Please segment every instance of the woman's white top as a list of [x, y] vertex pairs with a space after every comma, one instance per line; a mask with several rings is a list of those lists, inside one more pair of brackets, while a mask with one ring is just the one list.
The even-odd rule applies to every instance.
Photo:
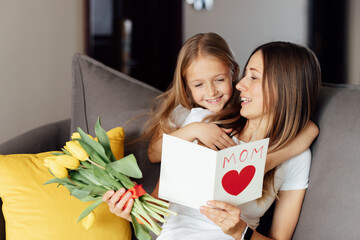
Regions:
[[[165, 219], [167, 222], [163, 224], [163, 229], [157, 240], [164, 240], [181, 239], [188, 240], [188, 239], [195, 240], [206, 240], [233, 239], [232, 237], [223, 233], [221, 229], [204, 215], [200, 213], [199, 209], [190, 208], [171, 202], [170, 205], [170, 209], [178, 213], [178, 216], [171, 216]], [[311, 153], [308, 148], [306, 151], [295, 157], [290, 159], [276, 167], [274, 182], [275, 190], [276, 192], [281, 191], [305, 189], [308, 187], [308, 182], [311, 160]], [[255, 228], [258, 226], [260, 219], [275, 200], [275, 195], [266, 197], [268, 198], [260, 203], [254, 200], [237, 206], [241, 209], [241, 217], [250, 227]], [[190, 114], [185, 121], [184, 125], [195, 121], [199, 122], [206, 116], [212, 113], [208, 110], [200, 108], [196, 108], [191, 110]], [[232, 139], [238, 144], [242, 143], [236, 138]]]

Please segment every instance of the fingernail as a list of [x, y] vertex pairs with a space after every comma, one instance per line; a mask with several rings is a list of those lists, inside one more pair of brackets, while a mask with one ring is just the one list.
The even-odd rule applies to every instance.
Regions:
[[125, 189], [123, 188], [118, 191], [123, 194], [125, 191]]

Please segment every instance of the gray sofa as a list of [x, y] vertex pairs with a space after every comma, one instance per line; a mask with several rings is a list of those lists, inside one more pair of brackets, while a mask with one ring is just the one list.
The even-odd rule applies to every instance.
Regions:
[[[357, 225], [360, 208], [357, 204], [360, 196], [359, 186], [360, 178], [360, 127], [360, 87], [352, 86], [323, 84], [319, 102], [313, 119], [320, 128], [320, 134], [312, 146], [313, 157], [309, 187], [304, 202], [300, 218], [293, 239], [360, 239], [360, 229]], [[35, 153], [60, 149], [69, 138], [71, 132], [75, 131], [77, 126], [94, 135], [93, 127], [98, 116], [101, 117], [103, 127], [108, 130], [118, 126], [124, 126], [127, 142], [140, 134], [152, 99], [161, 92], [154, 88], [107, 67], [100, 63], [84, 55], [76, 54], [73, 60], [73, 79], [72, 112], [71, 118], [38, 128], [8, 141], [0, 145], [0, 154]], [[159, 175], [159, 165], [150, 163], [146, 156], [146, 142], [138, 142], [125, 145], [125, 154], [134, 153], [143, 172], [144, 178], [139, 181], [147, 191], [151, 192]], [[0, 218], [0, 240], [5, 238], [5, 222], [1, 211]], [[270, 219], [268, 215], [262, 219], [260, 230], [265, 232], [268, 227]]]

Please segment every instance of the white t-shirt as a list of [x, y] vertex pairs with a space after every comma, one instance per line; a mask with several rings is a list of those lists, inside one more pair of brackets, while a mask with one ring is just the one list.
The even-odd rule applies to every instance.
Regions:
[[210, 111], [210, 110], [202, 108], [192, 108], [189, 113], [187, 117], [182, 125], [182, 127], [194, 122], [202, 122], [204, 118], [214, 113]]
[[170, 121], [170, 125], [174, 127], [178, 128], [182, 127], [185, 121], [189, 115], [191, 111], [190, 110], [186, 108], [181, 105], [177, 105], [171, 114]]
[[[223, 233], [221, 229], [198, 210], [173, 203], [170, 203], [170, 209], [178, 213], [178, 216], [171, 216], [167, 218], [167, 222], [163, 225], [163, 229], [157, 240], [187, 239], [196, 240], [198, 239], [205, 240], [233, 239], [232, 237]], [[282, 191], [304, 189], [308, 188], [308, 182], [311, 160], [311, 153], [308, 148], [306, 151], [295, 157], [279, 165], [276, 169], [274, 181], [275, 191]], [[254, 200], [237, 206], [241, 209], [241, 218], [254, 229], [258, 226], [260, 219], [275, 200], [275, 195], [269, 197], [259, 205], [256, 200]], [[209, 110], [196, 108], [197, 109], [192, 109], [190, 114], [183, 124], [190, 124], [191, 119], [202, 121], [203, 117], [211, 113]], [[237, 144], [241, 144], [237, 138], [234, 139]]]

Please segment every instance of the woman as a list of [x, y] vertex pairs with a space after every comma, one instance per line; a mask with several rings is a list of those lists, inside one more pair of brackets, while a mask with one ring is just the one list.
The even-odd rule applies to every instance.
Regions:
[[[319, 64], [315, 56], [309, 49], [295, 44], [282, 42], [272, 42], [263, 45], [254, 50], [247, 62], [243, 77], [235, 87], [240, 91], [241, 103], [240, 115], [243, 117], [229, 125], [237, 130], [236, 137], [239, 143], [258, 140], [266, 137], [270, 138], [269, 151], [275, 151], [285, 146], [304, 128], [308, 122], [316, 101], [319, 89], [321, 76]], [[177, 217], [168, 218], [158, 239], [291, 239], [300, 213], [301, 207], [308, 181], [311, 157], [310, 151], [308, 150], [301, 154], [283, 163], [266, 173], [264, 180], [263, 194], [262, 198], [237, 206], [217, 201], [209, 201], [207, 206], [201, 207], [200, 211], [175, 204], [171, 204], [171, 209], [179, 213]], [[272, 225], [268, 238], [256, 232], [259, 220], [275, 200], [276, 202]], [[130, 209], [121, 210], [128, 198], [125, 197], [115, 205], [119, 212], [117, 214], [125, 218]], [[240, 110], [224, 109], [215, 120], [225, 119], [229, 114]], [[110, 209], [114, 209], [114, 202], [108, 202]]]

